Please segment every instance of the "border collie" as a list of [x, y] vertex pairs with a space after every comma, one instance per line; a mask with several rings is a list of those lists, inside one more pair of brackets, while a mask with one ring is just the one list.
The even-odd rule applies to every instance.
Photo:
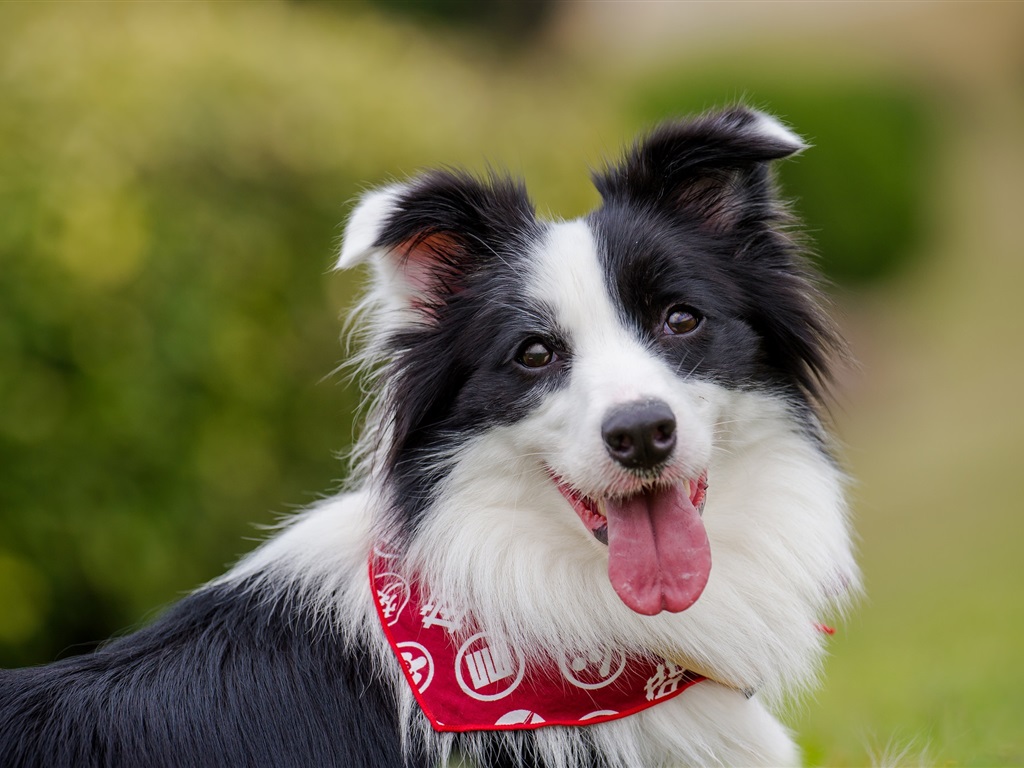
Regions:
[[315, 766], [416, 768], [468, 761], [476, 765], [585, 768], [795, 764], [799, 750], [771, 710], [815, 681], [824, 653], [825, 621], [840, 614], [860, 583], [850, 541], [843, 480], [819, 415], [841, 342], [826, 315], [791, 220], [775, 194], [770, 163], [803, 150], [802, 141], [772, 117], [739, 107], [662, 125], [593, 177], [603, 204], [580, 220], [539, 220], [520, 182], [440, 170], [366, 194], [350, 217], [337, 266], [372, 265], [373, 281], [359, 311], [369, 322], [360, 362], [370, 403], [350, 490], [303, 512], [227, 574], [171, 607], [155, 624], [88, 654], [40, 667], [0, 672], [0, 764], [7, 766]]

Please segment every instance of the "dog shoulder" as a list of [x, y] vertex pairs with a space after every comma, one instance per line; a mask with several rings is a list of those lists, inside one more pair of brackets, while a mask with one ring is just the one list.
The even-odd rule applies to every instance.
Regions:
[[[318, 612], [316, 603], [289, 581], [251, 573], [214, 583], [174, 605], [155, 624], [113, 642], [94, 653], [32, 668], [0, 671], [0, 764], [7, 766], [155, 766], [262, 765], [391, 767], [403, 764], [393, 689], [380, 675], [373, 649]], [[294, 527], [280, 536], [307, 536]]]

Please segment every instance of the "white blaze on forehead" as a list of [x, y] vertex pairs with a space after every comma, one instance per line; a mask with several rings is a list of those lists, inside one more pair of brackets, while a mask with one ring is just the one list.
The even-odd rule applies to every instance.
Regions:
[[593, 232], [584, 221], [551, 224], [532, 261], [532, 273], [530, 277], [530, 292], [553, 310], [560, 329], [570, 334], [569, 342], [575, 355], [599, 352], [614, 344], [630, 344], [632, 338], [610, 293], [605, 272], [600, 260]]
[[613, 296], [608, 282], [609, 277], [601, 262], [593, 232], [583, 220], [551, 225], [533, 260], [529, 287], [531, 294], [545, 303], [554, 313], [558, 328], [567, 335], [574, 385], [590, 406], [599, 409], [636, 399], [657, 398], [669, 400], [673, 377], [668, 367], [630, 327], [623, 309]]

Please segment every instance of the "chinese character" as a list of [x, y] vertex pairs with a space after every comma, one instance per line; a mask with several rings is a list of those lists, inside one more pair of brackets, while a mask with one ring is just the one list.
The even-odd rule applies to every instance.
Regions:
[[650, 701], [662, 698], [673, 694], [686, 679], [686, 669], [667, 661], [658, 665], [655, 675], [650, 678], [645, 685], [646, 699]]
[[430, 628], [434, 626], [441, 626], [452, 632], [456, 632], [461, 624], [462, 615], [454, 612], [442, 601], [431, 599], [420, 608], [423, 628]]
[[398, 597], [393, 589], [383, 589], [377, 591], [378, 596], [382, 611], [383, 616], [387, 619], [392, 618], [398, 609]]

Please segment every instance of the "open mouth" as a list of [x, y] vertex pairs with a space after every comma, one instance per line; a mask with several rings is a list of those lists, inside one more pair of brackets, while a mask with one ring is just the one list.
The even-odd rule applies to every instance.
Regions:
[[[595, 499], [583, 495], [554, 476], [554, 479], [560, 491], [573, 507], [583, 523], [596, 539], [604, 544], [608, 545], [608, 518], [607, 511], [608, 501], [604, 499]], [[687, 494], [691, 503], [702, 516], [707, 490], [707, 476], [705, 471], [696, 481], [682, 480], [682, 491]]]
[[662, 611], [681, 612], [696, 602], [707, 583], [711, 566], [710, 547], [701, 517], [706, 497], [707, 478], [705, 473], [695, 480], [685, 480], [665, 486], [648, 487], [626, 497], [593, 498], [584, 495], [556, 477], [556, 485], [591, 533], [609, 548], [609, 578], [618, 595], [628, 607], [640, 614], [653, 615]]

